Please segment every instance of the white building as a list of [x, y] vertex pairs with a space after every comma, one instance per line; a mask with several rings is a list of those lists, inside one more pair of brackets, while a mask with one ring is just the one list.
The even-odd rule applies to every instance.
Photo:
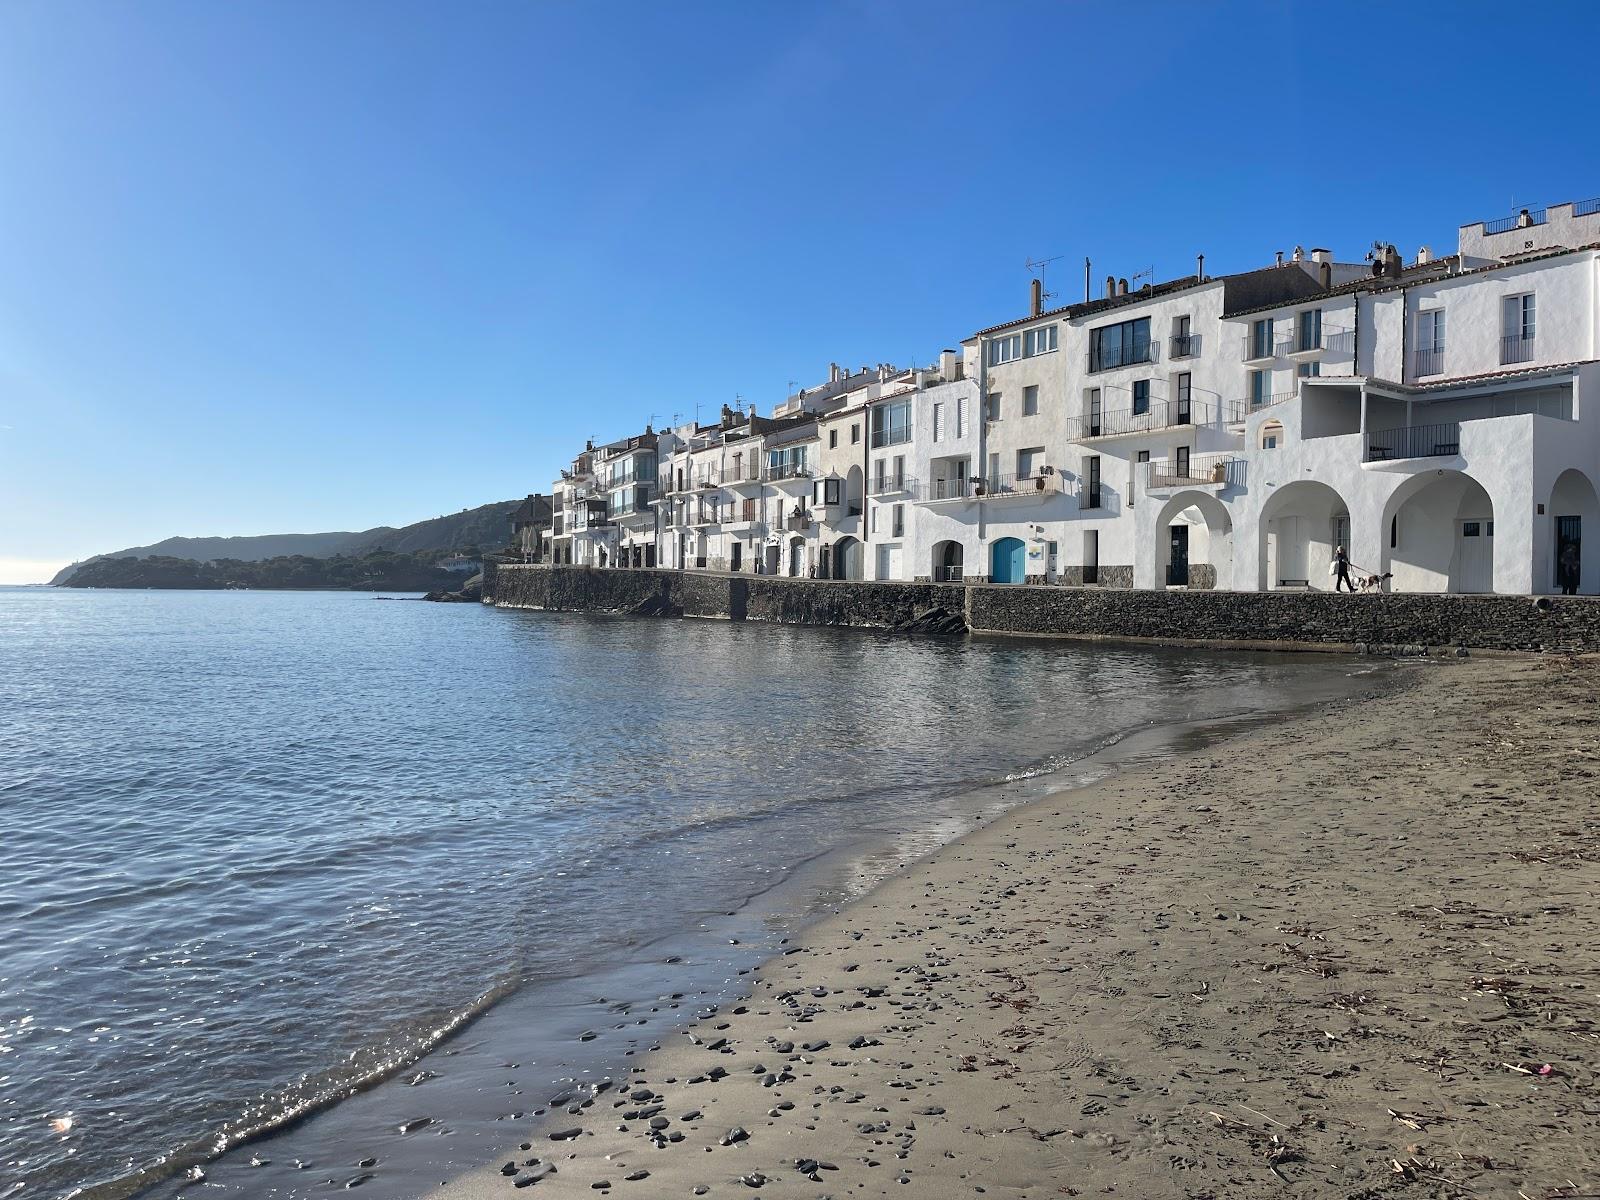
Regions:
[[604, 475], [610, 505], [596, 528], [590, 472], [610, 468], [614, 446], [579, 458], [555, 488], [554, 560], [643, 566], [655, 561], [681, 567], [859, 579], [977, 581], [1147, 588], [1330, 589], [1336, 547], [1344, 546], [1355, 573], [1393, 591], [1600, 592], [1600, 548], [1582, 554], [1583, 530], [1600, 531], [1600, 397], [1591, 415], [1582, 403], [1600, 387], [1600, 200], [1461, 226], [1457, 254], [1437, 258], [1424, 247], [1409, 264], [1385, 244], [1357, 263], [1298, 248], [1268, 266], [1216, 277], [1203, 272], [1137, 288], [1108, 277], [1101, 296], [1046, 311], [1037, 283], [1027, 316], [979, 331], [927, 368], [831, 369], [828, 383], [791, 395], [768, 419], [726, 410], [720, 424], [682, 427], [660, 454], [659, 521], [624, 519], [644, 447], [615, 443], [636, 474]]

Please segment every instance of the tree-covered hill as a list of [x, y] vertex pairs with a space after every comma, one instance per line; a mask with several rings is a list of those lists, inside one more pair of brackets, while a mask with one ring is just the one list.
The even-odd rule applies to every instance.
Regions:
[[319, 558], [302, 555], [281, 556], [259, 561], [219, 559], [208, 562], [165, 556], [96, 559], [82, 565], [62, 586], [88, 588], [181, 589], [349, 590], [422, 592], [460, 587], [462, 577], [432, 565], [433, 555], [424, 556], [378, 551], [360, 555]]

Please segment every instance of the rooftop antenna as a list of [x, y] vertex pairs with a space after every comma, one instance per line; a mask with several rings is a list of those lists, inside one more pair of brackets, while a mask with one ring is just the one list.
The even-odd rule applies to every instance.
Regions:
[[1025, 268], [1031, 273], [1036, 272], [1041, 282], [1041, 292], [1043, 301], [1055, 298], [1056, 293], [1044, 289], [1046, 268], [1050, 263], [1061, 260], [1064, 256], [1059, 255], [1039, 260], [1034, 260], [1030, 258], [1025, 261]]
[[1146, 279], [1153, 285], [1155, 272], [1153, 264], [1137, 272], [1132, 278], [1130, 282], [1130, 291], [1139, 291], [1139, 280]]

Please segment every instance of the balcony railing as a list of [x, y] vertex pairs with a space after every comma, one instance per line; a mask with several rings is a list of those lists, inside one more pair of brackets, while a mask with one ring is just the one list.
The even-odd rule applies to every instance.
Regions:
[[1543, 208], [1528, 210], [1528, 219], [1524, 221], [1521, 213], [1510, 217], [1502, 218], [1484, 223], [1483, 228], [1486, 235], [1510, 231], [1520, 227], [1530, 227], [1544, 224], [1547, 219], [1547, 211]]
[[1245, 362], [1272, 360], [1283, 351], [1284, 343], [1275, 342], [1253, 333], [1243, 335], [1243, 354]]
[[688, 523], [695, 525], [706, 525], [719, 524], [724, 518], [723, 511], [714, 508], [698, 510], [692, 514]]
[[1180, 359], [1194, 357], [1199, 353], [1200, 345], [1200, 335], [1196, 334], [1174, 336], [1170, 338], [1169, 358]]
[[1312, 334], [1296, 331], [1279, 342], [1276, 347], [1276, 357], [1282, 357], [1326, 351], [1336, 353], [1352, 353], [1354, 346], [1354, 331], [1338, 329], [1321, 329]]
[[1080, 493], [1080, 508], [1087, 509], [1099, 509], [1104, 507], [1103, 501], [1104, 485], [1097, 482], [1086, 481], [1082, 483]]
[[874, 477], [870, 482], [869, 493], [876, 496], [916, 491], [916, 481], [913, 477], [903, 474], [886, 474], [880, 477]]
[[1191, 399], [1152, 400], [1147, 407], [1140, 409], [1129, 408], [1105, 411], [1080, 418], [1069, 418], [1067, 423], [1068, 440], [1079, 441], [1195, 425], [1205, 425], [1242, 420], [1242, 416], [1234, 415], [1237, 405]]
[[1063, 491], [1063, 478], [1052, 469], [1028, 475], [990, 475], [981, 480], [975, 491], [976, 495], [989, 498], [1000, 497], [1022, 496]]
[[761, 472], [758, 464], [753, 461], [746, 462], [741, 460], [738, 464], [724, 471], [722, 475], [722, 481], [724, 485], [732, 485], [761, 482]]
[[1092, 373], [1127, 366], [1155, 362], [1157, 342], [1151, 340], [1142, 342], [1092, 349], [1088, 357], [1088, 371]]
[[965, 477], [952, 477], [934, 480], [917, 493], [917, 498], [926, 501], [943, 501], [970, 498], [975, 494], [977, 484]]
[[1233, 424], [1239, 424], [1244, 422], [1249, 413], [1258, 411], [1290, 401], [1298, 395], [1297, 391], [1281, 392], [1248, 397], [1234, 403], [1230, 410], [1228, 421]]
[[1367, 433], [1366, 461], [1453, 456], [1460, 452], [1460, 422], [1417, 426]]
[[873, 430], [870, 437], [870, 443], [873, 448], [880, 448], [909, 442], [912, 436], [912, 432], [909, 426], [897, 426], [889, 428], [882, 428]]
[[1415, 376], [1422, 376], [1442, 374], [1444, 370], [1443, 349], [1418, 349], [1413, 352], [1413, 371]]
[[720, 470], [708, 470], [698, 473], [695, 477], [691, 486], [695, 489], [706, 489], [718, 487], [722, 484], [722, 474]]
[[1534, 336], [1529, 334], [1508, 336], [1501, 338], [1501, 350], [1500, 361], [1502, 365], [1533, 361], [1534, 355]]
[[1572, 205], [1572, 217], [1578, 217], [1600, 213], [1600, 197], [1577, 202]]
[[787, 530], [794, 532], [804, 532], [809, 529], [813, 519], [812, 513], [807, 509], [791, 513], [784, 521], [784, 525]]
[[1149, 489], [1201, 486], [1238, 482], [1244, 466], [1244, 460], [1232, 454], [1192, 456], [1186, 461], [1176, 459], [1152, 461], [1145, 466], [1145, 487]]
[[763, 479], [768, 482], [775, 482], [789, 480], [806, 480], [814, 477], [815, 472], [806, 462], [798, 463], [784, 463], [777, 465], [768, 465], [762, 472]]

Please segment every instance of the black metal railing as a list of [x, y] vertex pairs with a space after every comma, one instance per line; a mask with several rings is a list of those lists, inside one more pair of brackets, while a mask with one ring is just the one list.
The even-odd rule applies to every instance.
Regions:
[[1443, 373], [1443, 349], [1418, 349], [1414, 351], [1413, 371], [1416, 376], [1434, 375]]
[[1084, 481], [1081, 488], [1080, 499], [1080, 507], [1087, 509], [1098, 509], [1103, 507], [1103, 484]]
[[767, 466], [763, 471], [763, 480], [770, 482], [789, 480], [800, 480], [812, 478], [815, 473], [807, 463], [785, 463], [777, 466]]
[[966, 477], [934, 479], [928, 486], [919, 493], [919, 498], [927, 500], [948, 500], [972, 497], [976, 485]]
[[808, 529], [812, 522], [812, 513], [808, 510], [802, 510], [791, 514], [783, 521], [787, 530], [795, 532], [802, 532]]
[[1146, 487], [1151, 489], [1222, 484], [1237, 481], [1245, 461], [1231, 454], [1191, 456], [1186, 460], [1158, 460], [1146, 464]]
[[1522, 227], [1530, 227], [1544, 224], [1547, 219], [1546, 208], [1526, 210], [1526, 221], [1522, 213], [1512, 216], [1483, 223], [1483, 227], [1485, 235], [1506, 232]]
[[1574, 202], [1572, 206], [1572, 217], [1578, 217], [1600, 213], [1600, 197]]
[[689, 523], [696, 525], [703, 525], [718, 524], [724, 519], [722, 514], [716, 509], [704, 509], [696, 512], [692, 515]]
[[1157, 342], [1151, 340], [1090, 349], [1088, 368], [1091, 373], [1132, 365], [1154, 362]]
[[718, 487], [722, 481], [721, 471], [704, 471], [695, 476], [692, 487], [698, 489], [704, 489]]
[[1534, 336], [1530, 334], [1502, 337], [1500, 359], [1501, 365], [1529, 362], [1534, 358]]
[[1188, 335], [1174, 336], [1170, 338], [1170, 358], [1177, 359], [1193, 357], [1199, 353], [1200, 335], [1192, 334]]
[[1394, 429], [1367, 433], [1366, 461], [1452, 456], [1460, 453], [1460, 422], [1445, 423]]
[[1249, 333], [1243, 336], [1243, 352], [1245, 361], [1256, 361], [1274, 359], [1283, 349], [1283, 343], [1278, 343], [1266, 336]]
[[886, 474], [880, 477], [874, 477], [871, 483], [870, 490], [871, 495], [886, 495], [914, 491], [916, 487], [916, 481], [913, 477], [903, 474]]
[[1070, 418], [1066, 421], [1068, 438], [1075, 441], [1195, 425], [1235, 422], [1242, 419], [1237, 403], [1197, 400], [1191, 397], [1152, 401], [1142, 408], [1109, 409], [1080, 418]]

